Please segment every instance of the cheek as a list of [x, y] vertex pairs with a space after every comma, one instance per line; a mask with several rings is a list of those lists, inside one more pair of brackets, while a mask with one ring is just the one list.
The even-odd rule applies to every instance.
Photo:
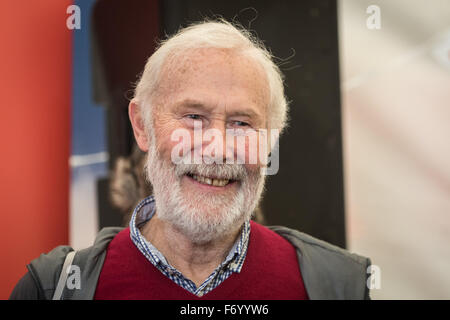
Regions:
[[177, 142], [170, 139], [170, 134], [168, 137], [166, 136], [158, 142], [159, 153], [162, 158], [166, 161], [170, 161], [172, 158], [172, 151], [176, 149], [178, 144]]
[[263, 166], [267, 163], [266, 159], [268, 152], [266, 138], [255, 133], [245, 137], [245, 143], [243, 139], [240, 143], [244, 142], [243, 146], [235, 148], [235, 152], [238, 158], [245, 159], [245, 163], [248, 168], [254, 170]]
[[165, 159], [170, 158], [171, 151], [173, 147], [177, 144], [177, 141], [172, 141], [172, 133], [177, 131], [177, 127], [176, 123], [169, 121], [159, 122], [157, 126], [155, 123], [154, 129], [155, 127], [156, 145], [158, 150], [161, 156]]
[[155, 131], [157, 143], [157, 147], [160, 155], [163, 159], [167, 161], [171, 161], [175, 164], [184, 157], [192, 152], [194, 139], [193, 132], [181, 126], [179, 122], [174, 121], [174, 122], [167, 123], [159, 128], [157, 132]]

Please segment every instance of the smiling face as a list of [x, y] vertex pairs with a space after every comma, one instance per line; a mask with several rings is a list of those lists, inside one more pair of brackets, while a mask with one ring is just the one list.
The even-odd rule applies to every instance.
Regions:
[[[173, 132], [182, 130], [192, 138], [185, 142], [184, 148], [190, 156], [197, 154], [206, 158], [205, 151], [210, 144], [220, 142], [222, 152], [213, 156], [223, 156], [224, 161], [243, 157], [247, 160], [249, 152], [257, 152], [256, 147], [248, 142], [249, 137], [244, 137], [244, 149], [235, 148], [234, 140], [226, 140], [226, 129], [242, 129], [251, 132], [267, 128], [268, 85], [262, 69], [255, 62], [229, 49], [192, 49], [175, 60], [169, 61], [163, 68], [156, 96], [153, 101], [152, 118], [153, 125], [147, 139], [141, 139], [136, 135], [139, 145], [144, 149], [149, 148], [146, 170], [154, 189], [158, 218], [168, 221], [195, 242], [205, 242], [237, 230], [247, 218], [249, 219], [261, 196], [264, 184], [264, 177], [260, 172], [260, 163], [249, 164], [246, 160], [244, 164], [173, 164], [172, 152], [179, 142], [172, 139]], [[197, 144], [195, 138], [200, 127], [203, 131], [212, 130], [221, 134], [223, 141], [211, 140]]]

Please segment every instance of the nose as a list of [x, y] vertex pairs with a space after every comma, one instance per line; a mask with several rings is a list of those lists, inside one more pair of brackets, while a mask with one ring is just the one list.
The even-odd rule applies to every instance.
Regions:
[[210, 121], [208, 127], [204, 130], [203, 134], [202, 149], [202, 157], [205, 163], [216, 163], [220, 164], [229, 162], [230, 158], [234, 158], [234, 144], [230, 142], [227, 138], [226, 120], [217, 118]]

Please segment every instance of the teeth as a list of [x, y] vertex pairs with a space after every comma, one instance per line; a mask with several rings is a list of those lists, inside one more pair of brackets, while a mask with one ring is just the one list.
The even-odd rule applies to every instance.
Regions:
[[229, 180], [219, 179], [211, 179], [206, 177], [195, 175], [193, 175], [193, 178], [197, 181], [201, 183], [210, 185], [222, 187], [228, 184], [229, 182]]

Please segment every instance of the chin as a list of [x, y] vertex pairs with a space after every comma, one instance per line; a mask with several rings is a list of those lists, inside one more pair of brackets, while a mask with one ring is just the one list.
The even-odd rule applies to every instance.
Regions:
[[196, 203], [195, 207], [184, 206], [172, 217], [171, 221], [172, 225], [193, 242], [196, 243], [205, 243], [222, 238], [236, 231], [244, 223], [244, 215], [231, 207], [230, 205], [226, 206], [223, 205], [215, 206], [210, 203], [204, 203], [201, 201]]

